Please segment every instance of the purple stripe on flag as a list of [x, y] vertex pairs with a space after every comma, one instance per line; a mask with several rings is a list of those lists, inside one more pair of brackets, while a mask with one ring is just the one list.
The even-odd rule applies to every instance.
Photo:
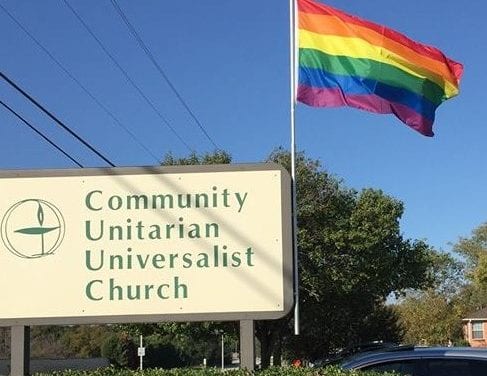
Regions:
[[297, 100], [310, 106], [317, 107], [331, 107], [348, 106], [380, 114], [393, 114], [403, 122], [415, 130], [426, 136], [433, 136], [432, 126], [433, 122], [406, 106], [389, 101], [372, 94], [364, 95], [347, 95], [338, 88], [315, 88], [299, 84], [298, 90]]

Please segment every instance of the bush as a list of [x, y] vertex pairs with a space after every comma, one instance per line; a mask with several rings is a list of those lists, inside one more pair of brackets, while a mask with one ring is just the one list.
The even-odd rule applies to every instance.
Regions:
[[137, 350], [136, 346], [127, 335], [122, 333], [123, 334], [114, 334], [108, 337], [107, 338], [102, 345], [101, 349], [101, 353], [103, 357], [107, 358], [112, 365], [118, 368], [126, 368], [135, 369], [137, 366]]
[[179, 350], [177, 348], [162, 337], [158, 335], [154, 335], [146, 337], [146, 355], [143, 360], [144, 364], [144, 368], [155, 368], [157, 367], [167, 369], [178, 367], [188, 366], [188, 361], [186, 356]]
[[[217, 368], [195, 369], [186, 368], [166, 370], [158, 369], [150, 369], [142, 371], [136, 371], [124, 369], [117, 369], [112, 367], [91, 371], [68, 371], [48, 373], [35, 374], [35, 376], [222, 376], [221, 370]], [[253, 373], [245, 370], [229, 370], [225, 372], [224, 376], [249, 376], [253, 375], [258, 376], [380, 376], [392, 376], [395, 374], [387, 373], [380, 373], [352, 371], [346, 371], [335, 367], [321, 368], [305, 368], [275, 367]]]

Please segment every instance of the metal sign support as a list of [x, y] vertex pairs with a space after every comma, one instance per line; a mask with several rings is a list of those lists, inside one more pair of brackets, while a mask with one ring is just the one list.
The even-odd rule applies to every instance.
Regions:
[[11, 326], [11, 371], [10, 376], [22, 376], [30, 374], [30, 326]]
[[252, 372], [255, 368], [255, 342], [254, 331], [255, 325], [253, 320], [240, 320], [240, 365], [241, 369], [246, 369]]

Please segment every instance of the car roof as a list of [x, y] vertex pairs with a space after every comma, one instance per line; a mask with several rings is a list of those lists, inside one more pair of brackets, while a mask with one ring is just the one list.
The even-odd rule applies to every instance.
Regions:
[[416, 347], [408, 346], [406, 347], [399, 347], [381, 351], [377, 351], [359, 354], [349, 358], [342, 363], [343, 368], [348, 369], [361, 368], [365, 366], [392, 361], [413, 359], [428, 358], [482, 359], [487, 361], [487, 348], [451, 347]]

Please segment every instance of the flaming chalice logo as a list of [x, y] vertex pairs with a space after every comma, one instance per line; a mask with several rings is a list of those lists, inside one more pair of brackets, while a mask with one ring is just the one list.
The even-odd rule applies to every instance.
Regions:
[[39, 258], [54, 254], [60, 245], [64, 237], [65, 229], [65, 223], [62, 215], [58, 208], [51, 203], [40, 199], [26, 199], [15, 204], [9, 208], [3, 217], [0, 227], [0, 233], [2, 241], [8, 250], [15, 255], [22, 258], [32, 259]]

